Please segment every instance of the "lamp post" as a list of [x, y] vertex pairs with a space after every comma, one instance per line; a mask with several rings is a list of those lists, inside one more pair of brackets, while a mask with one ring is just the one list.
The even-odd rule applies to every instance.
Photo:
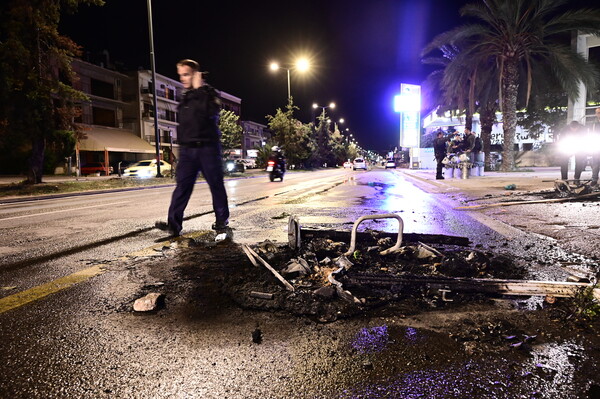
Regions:
[[[330, 109], [334, 109], [336, 105], [334, 104], [336, 103], [332, 102], [327, 106], [322, 106], [315, 103], [314, 102], [312, 106], [313, 110], [317, 110], [315, 109], [320, 108], [322, 109], [322, 116], [324, 119], [325, 115], [325, 109], [330, 108]], [[314, 111], [312, 121], [314, 122]]]
[[287, 72], [287, 78], [288, 100], [288, 104], [291, 100], [291, 69], [296, 70], [300, 72], [306, 72], [310, 67], [308, 60], [303, 58], [296, 61], [296, 63], [292, 65], [282, 66], [277, 62], [272, 62], [270, 65], [270, 69], [275, 72], [280, 69], [285, 69]]
[[158, 120], [157, 91], [157, 87], [155, 67], [155, 61], [153, 37], [152, 11], [151, 4], [151, 0], [147, 0], [149, 30], [150, 52], [151, 69], [153, 90], [152, 95], [153, 100], [154, 120], [155, 143], [156, 157], [156, 166], [157, 168], [156, 177], [163, 177], [160, 171], [160, 140]]

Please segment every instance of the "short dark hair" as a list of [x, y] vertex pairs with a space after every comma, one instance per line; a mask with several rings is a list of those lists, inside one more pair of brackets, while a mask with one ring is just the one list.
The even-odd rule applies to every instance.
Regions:
[[191, 59], [183, 59], [177, 63], [177, 66], [186, 66], [190, 67], [193, 71], [199, 71], [199, 63]]

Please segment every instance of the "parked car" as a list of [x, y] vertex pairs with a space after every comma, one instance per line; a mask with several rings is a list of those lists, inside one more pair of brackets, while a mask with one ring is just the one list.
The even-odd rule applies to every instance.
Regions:
[[[123, 176], [128, 177], [142, 177], [140, 178], [156, 177], [157, 168], [155, 159], [150, 160], [143, 160], [136, 163], [124, 170]], [[160, 169], [161, 175], [166, 176], [171, 176], [171, 165], [161, 159], [160, 164]]]
[[252, 158], [245, 158], [247, 159], [242, 159], [241, 161], [245, 166], [246, 169], [252, 169], [257, 167], [256, 164], [256, 160]]
[[225, 174], [226, 173], [242, 173], [244, 172], [246, 168], [245, 163], [241, 160], [236, 160], [230, 159], [225, 161], [223, 165]]
[[396, 164], [394, 159], [388, 159], [385, 164], [385, 168], [396, 168]]
[[346, 168], [351, 168], [353, 167], [353, 163], [349, 161], [347, 161], [343, 163], [344, 170]]
[[[105, 175], [106, 173], [106, 168], [104, 163], [98, 162], [94, 162], [86, 164], [85, 165], [81, 167], [81, 174], [84, 175], [88, 175], [98, 173], [101, 175]], [[109, 174], [113, 173], [113, 167], [109, 165], [108, 170], [109, 168]]]
[[367, 170], [367, 164], [363, 158], [356, 158], [353, 163], [353, 170], [362, 169]]
[[137, 161], [129, 161], [125, 160], [123, 161], [119, 161], [113, 162], [113, 166], [117, 173], [123, 174], [125, 169], [126, 169], [133, 165]]

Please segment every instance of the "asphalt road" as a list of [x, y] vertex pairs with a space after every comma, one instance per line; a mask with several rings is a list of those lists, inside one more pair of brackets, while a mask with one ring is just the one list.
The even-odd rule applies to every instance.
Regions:
[[[89, 195], [76, 195], [58, 198], [0, 204], [0, 286], [23, 290], [86, 268], [90, 264], [107, 262], [154, 245], [165, 234], [153, 228], [155, 220], [165, 219], [173, 186]], [[231, 221], [237, 243], [255, 243], [266, 239], [287, 241], [287, 217], [274, 219], [283, 214], [297, 215], [303, 225], [347, 229], [359, 216], [377, 213], [397, 213], [403, 217], [405, 232], [444, 234], [466, 236], [477, 239], [494, 235], [493, 231], [473, 222], [462, 213], [455, 211], [438, 195], [432, 195], [418, 188], [397, 171], [377, 169], [368, 172], [344, 170], [288, 173], [284, 182], [269, 182], [265, 175], [247, 179], [233, 179], [226, 182], [231, 211]], [[207, 230], [214, 220], [210, 194], [206, 184], [198, 182], [187, 210], [183, 233]], [[364, 226], [386, 231], [397, 231], [397, 221], [366, 222]], [[516, 229], [509, 234], [519, 234]]]
[[[449, 337], [427, 330], [419, 319], [403, 320], [402, 316], [384, 319], [366, 317], [323, 325], [292, 316], [239, 309], [209, 285], [191, 293], [189, 280], [170, 293], [170, 306], [162, 311], [141, 317], [130, 310], [133, 301], [145, 287], [159, 287], [171, 278], [179, 261], [176, 253], [164, 255], [160, 250], [163, 233], [152, 228], [154, 221], [166, 215], [172, 187], [5, 204], [0, 205], [0, 295], [0, 299], [15, 298], [11, 307], [0, 308], [0, 350], [4, 355], [0, 367], [0, 397], [69, 397], [184, 398], [385, 397], [368, 394], [367, 384], [383, 381], [393, 374], [384, 363], [396, 361], [359, 356], [351, 350], [351, 340], [364, 327], [390, 324], [395, 342], [407, 342], [411, 348], [398, 348], [397, 358], [414, 363], [413, 380], [406, 384], [427, 397], [427, 381], [436, 381], [437, 397], [466, 397], [445, 395], [460, 383], [461, 370], [454, 370], [456, 377], [443, 376], [452, 361], [466, 356]], [[287, 241], [287, 215], [297, 215], [304, 226], [349, 229], [354, 220], [365, 214], [398, 213], [404, 220], [404, 232], [446, 234], [470, 237], [474, 245], [521, 255], [527, 250], [537, 251], [535, 257], [570, 257], [542, 237], [533, 236], [488, 217], [454, 210], [455, 202], [431, 186], [393, 170], [378, 169], [366, 172], [344, 170], [288, 173], [284, 182], [268, 182], [267, 176], [227, 181], [235, 243], [255, 243], [267, 239], [280, 242]], [[206, 185], [198, 184], [188, 207], [184, 235], [205, 232], [213, 221], [210, 198]], [[532, 276], [563, 279], [570, 271], [560, 265], [555, 268], [532, 270]], [[365, 221], [365, 227], [393, 232], [397, 230], [396, 221]], [[262, 345], [252, 344], [251, 333], [259, 325], [265, 336]], [[209, 268], [194, 279], [209, 281], [214, 269]], [[434, 362], [420, 356], [435, 349]], [[502, 397], [492, 383], [490, 397]], [[157, 260], [150, 267], [143, 262], [152, 257]], [[376, 373], [370, 373], [368, 362], [375, 363]], [[73, 275], [86, 270], [82, 278]], [[546, 393], [557, 393], [548, 387]]]

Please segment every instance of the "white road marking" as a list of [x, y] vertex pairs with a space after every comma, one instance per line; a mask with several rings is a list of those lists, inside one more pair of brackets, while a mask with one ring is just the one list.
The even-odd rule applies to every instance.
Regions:
[[0, 220], [10, 220], [38, 216], [51, 214], [63, 212], [70, 212], [78, 210], [94, 208], [106, 206], [111, 206], [115, 205], [128, 203], [130, 201], [123, 201], [121, 202], [112, 203], [106, 204], [89, 206], [71, 209], [67, 209], [47, 212], [31, 214], [29, 215], [24, 215], [5, 218], [0, 218]]

